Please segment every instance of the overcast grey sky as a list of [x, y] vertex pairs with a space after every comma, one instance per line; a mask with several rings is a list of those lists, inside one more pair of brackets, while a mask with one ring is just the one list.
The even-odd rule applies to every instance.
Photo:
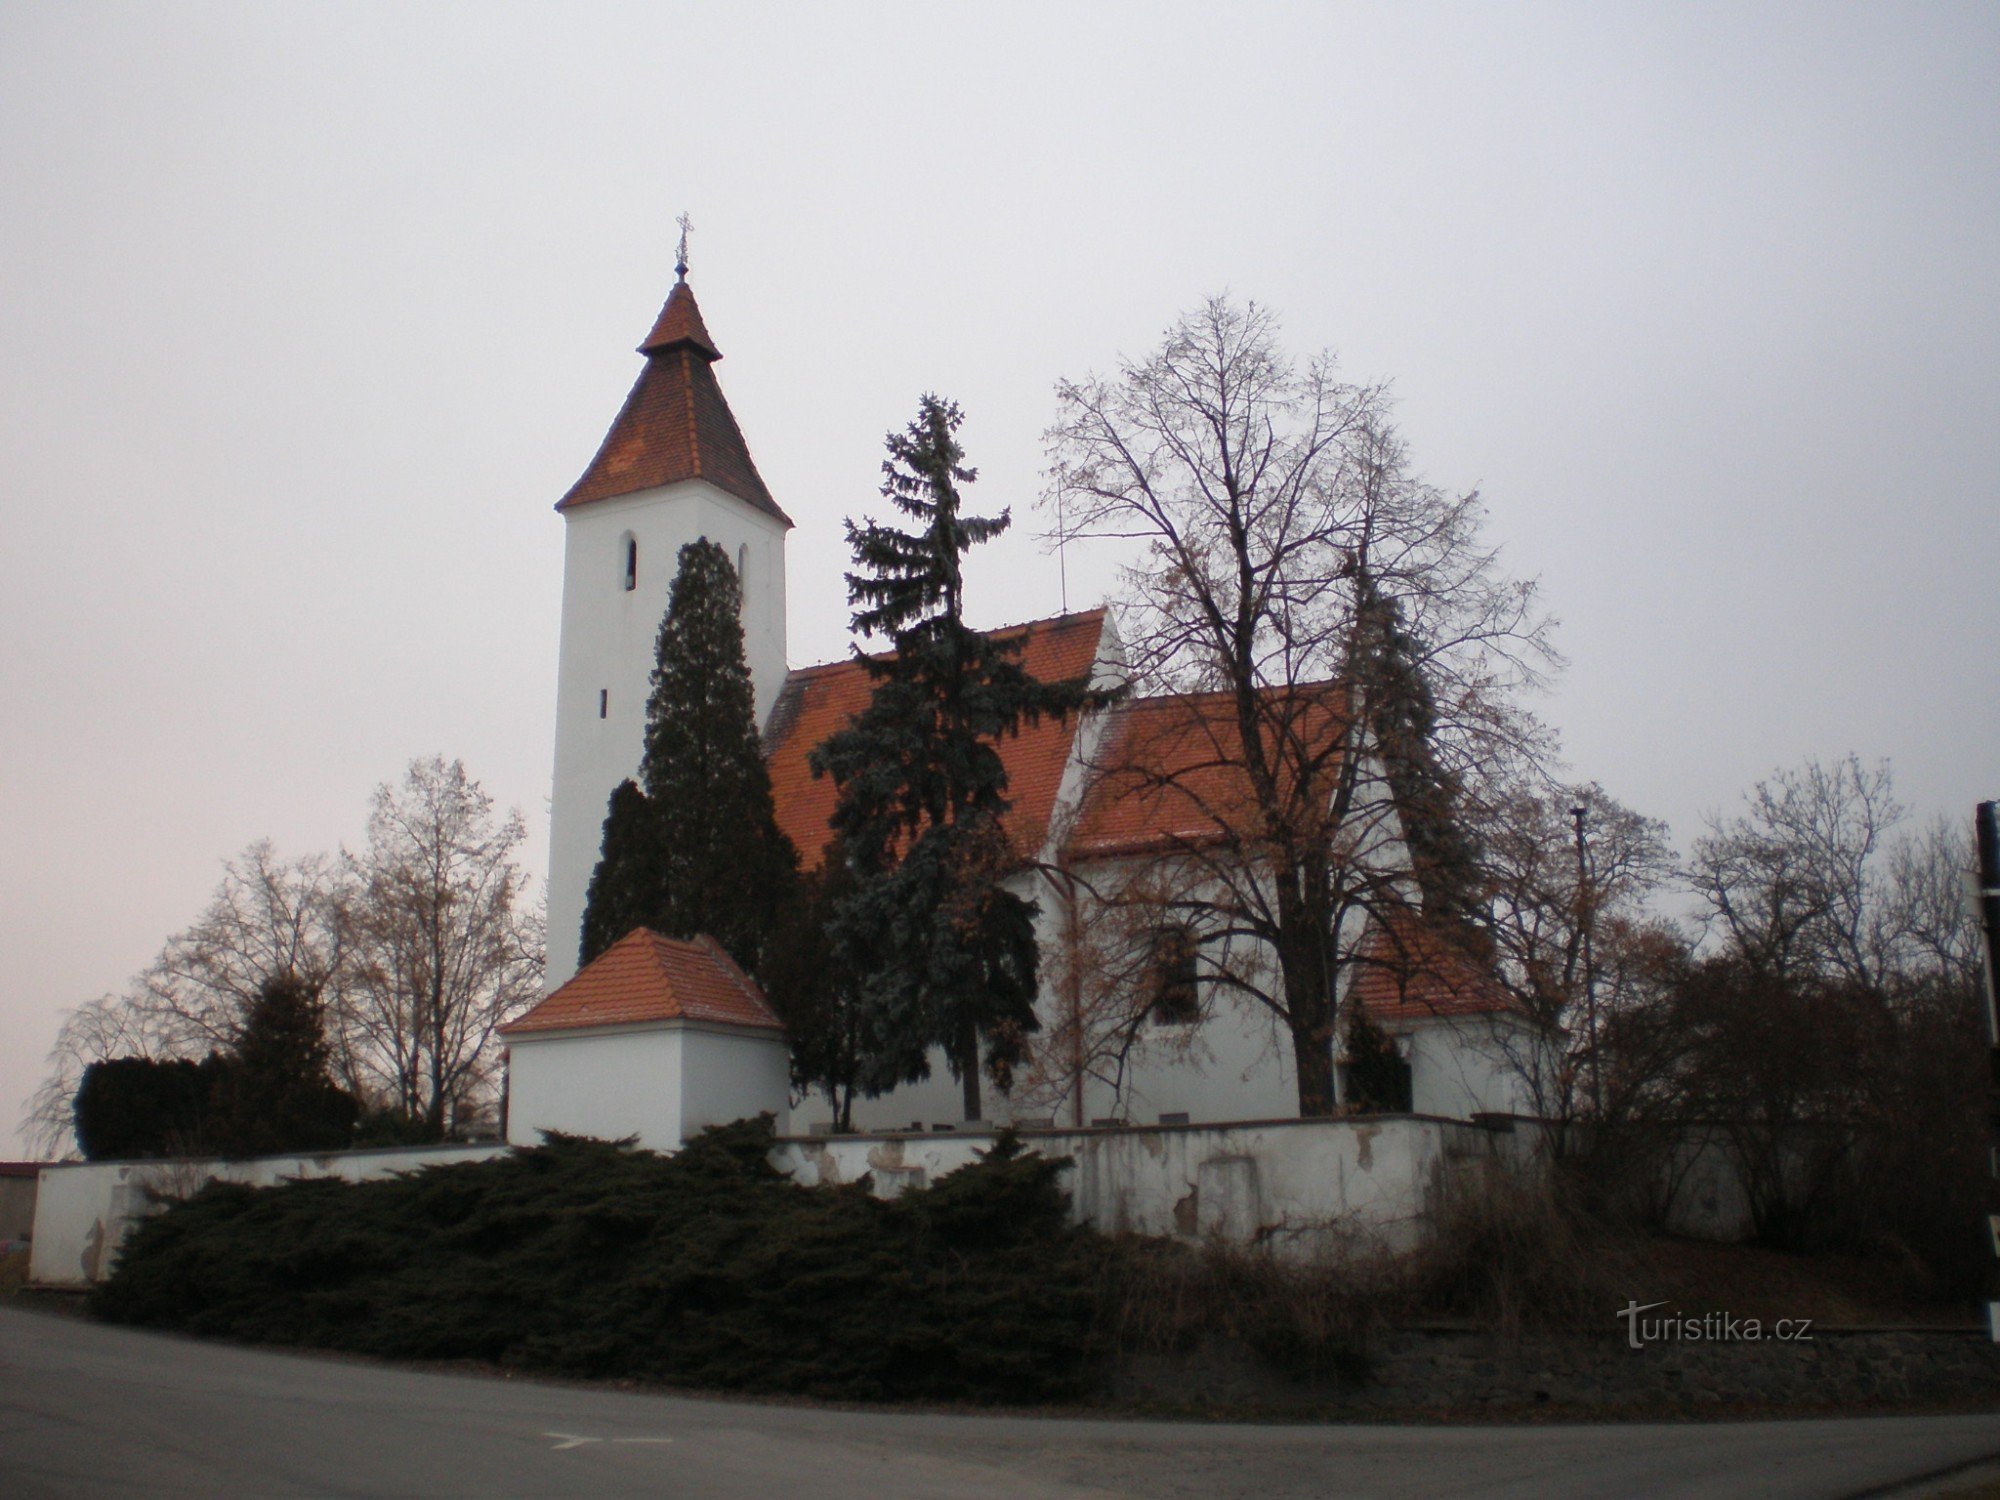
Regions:
[[[117, 987], [206, 901], [224, 857], [267, 835], [290, 855], [359, 841], [369, 789], [421, 753], [456, 755], [530, 822], [538, 878], [545, 845], [562, 527], [550, 508], [587, 461], [639, 367], [633, 352], [671, 283], [675, 214], [694, 216], [693, 273], [731, 401], [770, 488], [792, 515], [790, 657], [801, 665], [845, 650], [839, 519], [873, 501], [882, 436], [932, 387], [963, 402], [979, 503], [1030, 523], [980, 558], [970, 582], [981, 624], [1055, 612], [1056, 572], [1030, 536], [1053, 383], [1146, 351], [1180, 310], [1223, 288], [1277, 308], [1294, 349], [1336, 348], [1351, 378], [1393, 378], [1418, 466], [1435, 483], [1482, 490], [1512, 569], [1540, 576], [1573, 667], [1542, 709], [1562, 729], [1574, 769], [1689, 837], [1756, 778], [1810, 754], [1892, 758], [1903, 798], [1926, 815], [2000, 795], [2000, 602], [2000, 6], [1102, 5], [120, 5], [0, 3], [0, 1135], [18, 1116], [64, 1007]], [[1114, 558], [1072, 558], [1071, 604], [1097, 602]]]

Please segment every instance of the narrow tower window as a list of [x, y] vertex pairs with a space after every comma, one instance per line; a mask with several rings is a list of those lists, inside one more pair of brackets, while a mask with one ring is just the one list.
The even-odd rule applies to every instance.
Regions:
[[627, 533], [625, 540], [623, 586], [626, 591], [636, 590], [638, 548], [636, 538]]
[[608, 689], [600, 689], [599, 706], [599, 719], [608, 719]]
[[740, 602], [743, 613], [747, 616], [748, 602], [748, 574], [749, 552], [747, 544], [739, 545], [736, 560], [736, 569], [738, 574]]

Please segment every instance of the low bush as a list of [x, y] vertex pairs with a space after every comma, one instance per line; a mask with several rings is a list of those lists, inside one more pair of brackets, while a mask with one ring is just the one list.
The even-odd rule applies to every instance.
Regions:
[[138, 1227], [92, 1305], [108, 1319], [239, 1339], [429, 1360], [471, 1359], [565, 1374], [634, 1377], [690, 1386], [840, 1397], [1039, 1401], [1076, 1396], [1087, 1382], [1104, 1239], [1070, 1223], [1058, 1162], [1024, 1153], [1006, 1136], [977, 1163], [889, 1202], [872, 1197], [867, 1187], [801, 1188], [768, 1165], [769, 1121], [711, 1129], [670, 1158], [605, 1142], [554, 1137], [542, 1148], [360, 1185], [322, 1178], [262, 1190], [218, 1182]]

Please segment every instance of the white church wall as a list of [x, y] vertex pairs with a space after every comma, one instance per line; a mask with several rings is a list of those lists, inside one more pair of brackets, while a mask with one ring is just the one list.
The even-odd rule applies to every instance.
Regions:
[[1278, 1119], [1298, 1114], [1298, 1096], [1289, 1036], [1269, 1012], [1240, 997], [1209, 995], [1201, 1022], [1189, 1025], [1161, 1024], [1149, 1018], [1142, 1023], [1142, 1046], [1129, 1057], [1119, 1088], [1094, 1080], [1085, 1084], [1088, 1119], [1115, 1118], [1139, 1125], [1156, 1123], [1163, 1114], [1179, 1113], [1196, 1123], [1252, 1119]]
[[1523, 1030], [1504, 1020], [1484, 1016], [1438, 1019], [1395, 1029], [1411, 1065], [1412, 1103], [1416, 1112], [1464, 1119], [1478, 1113], [1532, 1115], [1531, 1092], [1521, 1074], [1521, 1048], [1531, 1044]]
[[789, 1049], [781, 1034], [689, 1026], [683, 1029], [680, 1122], [680, 1137], [683, 1141], [703, 1129], [770, 1112], [780, 1133], [789, 1128]]
[[[587, 886], [600, 850], [602, 825], [611, 789], [638, 771], [657, 635], [682, 545], [705, 535], [747, 566], [745, 645], [760, 725], [782, 686], [786, 670], [784, 524], [698, 479], [578, 506], [565, 513], [565, 552], [551, 820], [546, 988], [551, 992], [574, 974]], [[626, 589], [627, 546], [638, 544], [634, 588]]]
[[650, 1027], [606, 1028], [515, 1037], [510, 1041], [508, 1069], [508, 1142], [517, 1145], [538, 1145], [543, 1129], [616, 1140], [636, 1133], [642, 1146], [669, 1150], [680, 1145], [683, 1111], [683, 1031], [679, 1028], [655, 1025]]
[[[1275, 955], [1265, 945], [1238, 940], [1227, 952], [1208, 951], [1202, 963], [1201, 1021], [1165, 1025], [1148, 1016], [1127, 1036], [1130, 996], [1112, 997], [1104, 989], [1106, 973], [1130, 984], [1142, 969], [1145, 955], [1127, 946], [1142, 940], [1129, 913], [1109, 912], [1099, 901], [1130, 890], [1132, 881], [1151, 878], [1145, 861], [1101, 861], [1074, 871], [1076, 896], [1067, 899], [1056, 876], [1036, 877], [1032, 892], [1039, 903], [1038, 936], [1044, 963], [1036, 1064], [1016, 1111], [1020, 1116], [1053, 1116], [1057, 1126], [1111, 1119], [1151, 1125], [1163, 1115], [1183, 1114], [1196, 1123], [1296, 1116], [1298, 1100], [1290, 1034], [1271, 1010], [1209, 975], [1217, 967], [1259, 988], [1277, 986]], [[1063, 1018], [1071, 1005], [1081, 1005], [1090, 1035], [1079, 1109], [1075, 1064]], [[1122, 1057], [1095, 1043], [1119, 1036]], [[1082, 973], [1074, 982], [1066, 971], [1073, 962]]]
[[[929, 1053], [930, 1077], [916, 1083], [905, 1084], [876, 1099], [856, 1098], [852, 1111], [853, 1125], [860, 1130], [878, 1132], [922, 1130], [964, 1122], [961, 1084], [952, 1077], [941, 1048], [932, 1048]], [[833, 1109], [823, 1090], [814, 1090], [802, 1097], [795, 1097], [790, 1116], [795, 1133], [831, 1125]], [[994, 1091], [989, 1080], [982, 1079], [982, 1098], [986, 1116], [997, 1123], [1010, 1123], [1016, 1118], [1009, 1100]]]

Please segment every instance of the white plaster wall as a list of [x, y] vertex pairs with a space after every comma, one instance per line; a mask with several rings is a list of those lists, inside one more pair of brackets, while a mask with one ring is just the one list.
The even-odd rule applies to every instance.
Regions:
[[[1433, 1185], [1454, 1162], [1497, 1159], [1496, 1136], [1478, 1127], [1414, 1116], [1373, 1119], [1255, 1122], [1225, 1126], [1032, 1131], [1022, 1137], [1029, 1149], [1073, 1162], [1065, 1178], [1075, 1220], [1112, 1232], [1266, 1244], [1281, 1254], [1302, 1258], [1344, 1251], [1403, 1251], [1425, 1238]], [[774, 1147], [773, 1163], [806, 1185], [854, 1182], [869, 1174], [879, 1196], [930, 1184], [992, 1145], [990, 1132], [947, 1135], [790, 1138]]]
[[[551, 991], [574, 974], [585, 894], [598, 855], [609, 792], [638, 769], [656, 640], [681, 546], [704, 535], [723, 547], [733, 564], [746, 546], [745, 647], [760, 725], [768, 714], [785, 677], [785, 529], [782, 523], [702, 481], [693, 480], [578, 506], [565, 514], [565, 555], [551, 812], [547, 988]], [[637, 587], [624, 589], [625, 537], [638, 541]], [[600, 692], [608, 692], [608, 715], [599, 718]]]
[[508, 1070], [508, 1142], [517, 1145], [538, 1145], [541, 1130], [618, 1140], [636, 1134], [641, 1145], [656, 1150], [674, 1150], [682, 1141], [683, 1030], [655, 1025], [648, 1028], [610, 1028], [510, 1038]]
[[[963, 1123], [962, 1086], [951, 1075], [942, 1050], [934, 1047], [929, 1053], [930, 1077], [917, 1083], [904, 1085], [877, 1099], [855, 1099], [852, 1112], [854, 1126], [860, 1131], [882, 1132], [929, 1129], [934, 1126]], [[833, 1110], [823, 1091], [816, 1090], [794, 1100], [791, 1110], [792, 1127], [796, 1132], [830, 1124]], [[1011, 1102], [994, 1090], [989, 1080], [982, 1080], [982, 1105], [989, 1119], [1006, 1124], [1015, 1118]]]
[[166, 1201], [190, 1196], [210, 1180], [224, 1180], [269, 1187], [290, 1179], [335, 1176], [351, 1181], [371, 1180], [430, 1166], [490, 1159], [507, 1149], [499, 1144], [422, 1147], [263, 1157], [232, 1161], [217, 1159], [69, 1164], [42, 1169], [30, 1263], [31, 1280], [50, 1286], [82, 1286], [103, 1279], [114, 1267], [117, 1254], [133, 1224], [163, 1207]]
[[[1289, 1033], [1268, 1009], [1208, 978], [1202, 984], [1204, 1018], [1193, 1025], [1163, 1025], [1144, 1020], [1116, 1077], [1100, 1076], [1097, 1064], [1082, 1085], [1082, 1122], [1117, 1118], [1136, 1125], [1156, 1123], [1162, 1114], [1185, 1113], [1194, 1124], [1296, 1116], [1298, 1100]], [[1040, 1067], [1045, 1083], [1041, 1099], [1017, 1103], [1018, 1114], [1055, 1117], [1057, 1127], [1078, 1124], [1078, 1109], [1069, 1079], [1074, 1067], [1056, 1039], [1063, 1008], [1070, 1003], [1062, 980], [1063, 900], [1051, 878], [1037, 877], [1031, 893], [1039, 901], [1038, 937], [1044, 957], [1044, 979], [1038, 1009], [1043, 1022]], [[1256, 983], [1275, 984], [1271, 955], [1261, 945], [1240, 946], [1220, 960], [1232, 972]], [[1081, 874], [1099, 892], [1114, 892], [1138, 867], [1106, 861], [1086, 868]], [[1085, 894], [1079, 919], [1088, 930], [1094, 920], [1091, 897]], [[1086, 975], [1085, 1010], [1093, 1004]]]
[[1399, 1028], [1412, 1069], [1413, 1108], [1416, 1112], [1463, 1119], [1478, 1113], [1531, 1115], [1531, 1091], [1521, 1073], [1522, 1049], [1533, 1045], [1524, 1028], [1505, 1019], [1489, 1017], [1442, 1018]]
[[1149, 1019], [1143, 1023], [1145, 1047], [1129, 1061], [1122, 1089], [1115, 1094], [1108, 1084], [1091, 1081], [1084, 1094], [1090, 1118], [1118, 1117], [1135, 1125], [1154, 1124], [1164, 1113], [1185, 1113], [1194, 1124], [1253, 1119], [1279, 1119], [1298, 1115], [1299, 1101], [1289, 1035], [1269, 1012], [1242, 997], [1211, 995], [1205, 1001], [1209, 1013], [1193, 1026], [1162, 1026]]
[[788, 1129], [789, 1049], [781, 1033], [738, 1031], [689, 1026], [683, 1032], [680, 1138], [681, 1142], [704, 1129], [770, 1112], [780, 1133]]

